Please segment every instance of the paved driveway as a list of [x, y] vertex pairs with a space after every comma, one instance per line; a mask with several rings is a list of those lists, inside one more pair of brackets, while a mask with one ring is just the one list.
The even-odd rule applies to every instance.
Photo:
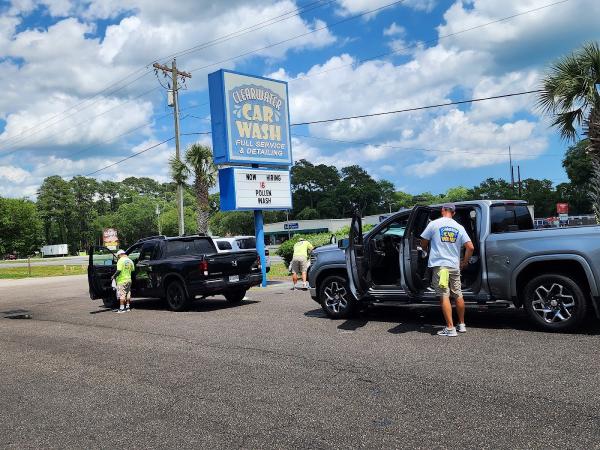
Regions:
[[170, 313], [156, 300], [136, 301], [132, 312], [118, 315], [88, 300], [85, 277], [0, 282], [0, 311], [31, 310], [33, 319], [0, 319], [0, 448], [402, 448], [529, 448], [599, 448], [600, 439], [600, 337], [597, 323], [580, 334], [548, 334], [531, 330], [522, 313], [514, 310], [468, 310], [469, 333], [453, 339], [433, 336], [440, 321], [438, 308], [376, 308], [358, 320], [330, 321], [305, 292], [291, 292], [285, 283], [251, 291], [243, 305], [231, 308], [222, 298], [198, 302], [187, 313]]

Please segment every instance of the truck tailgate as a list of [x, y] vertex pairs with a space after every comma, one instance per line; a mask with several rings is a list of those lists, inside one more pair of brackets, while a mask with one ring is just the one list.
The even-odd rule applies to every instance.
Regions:
[[247, 251], [223, 253], [207, 257], [208, 265], [209, 277], [220, 275], [224, 276], [239, 275], [246, 275], [250, 273], [258, 258], [257, 252], [252, 250]]

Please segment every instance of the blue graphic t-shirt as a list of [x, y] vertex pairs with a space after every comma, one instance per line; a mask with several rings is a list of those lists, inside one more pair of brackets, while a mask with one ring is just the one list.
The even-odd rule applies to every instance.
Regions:
[[430, 241], [430, 253], [428, 263], [429, 267], [444, 267], [459, 268], [461, 249], [465, 243], [470, 242], [471, 240], [463, 227], [453, 219], [442, 217], [429, 223], [421, 236], [424, 239]]

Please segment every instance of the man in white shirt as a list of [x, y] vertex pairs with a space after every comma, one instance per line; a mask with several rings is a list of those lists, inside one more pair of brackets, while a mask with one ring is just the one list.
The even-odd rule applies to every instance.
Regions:
[[[474, 252], [474, 247], [464, 227], [453, 219], [456, 209], [454, 204], [448, 203], [442, 206], [442, 217], [429, 223], [421, 236], [421, 246], [425, 252], [431, 247], [429, 257], [428, 266], [433, 269], [432, 286], [439, 296], [446, 325], [437, 335], [453, 337], [457, 335], [457, 328], [454, 327], [452, 315], [452, 306], [450, 302], [451, 297], [455, 299], [458, 318], [458, 332], [466, 332], [465, 317], [465, 307], [461, 287], [460, 270], [467, 266], [470, 258]], [[460, 258], [461, 250], [464, 245], [465, 254], [461, 262]]]

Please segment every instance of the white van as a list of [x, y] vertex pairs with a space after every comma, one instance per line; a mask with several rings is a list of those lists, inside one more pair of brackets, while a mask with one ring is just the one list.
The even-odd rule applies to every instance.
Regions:
[[[233, 237], [213, 238], [219, 252], [233, 252], [251, 249], [256, 249], [256, 238], [253, 236], [237, 236]], [[266, 267], [266, 271], [270, 272], [270, 260], [269, 249], [265, 248]]]

